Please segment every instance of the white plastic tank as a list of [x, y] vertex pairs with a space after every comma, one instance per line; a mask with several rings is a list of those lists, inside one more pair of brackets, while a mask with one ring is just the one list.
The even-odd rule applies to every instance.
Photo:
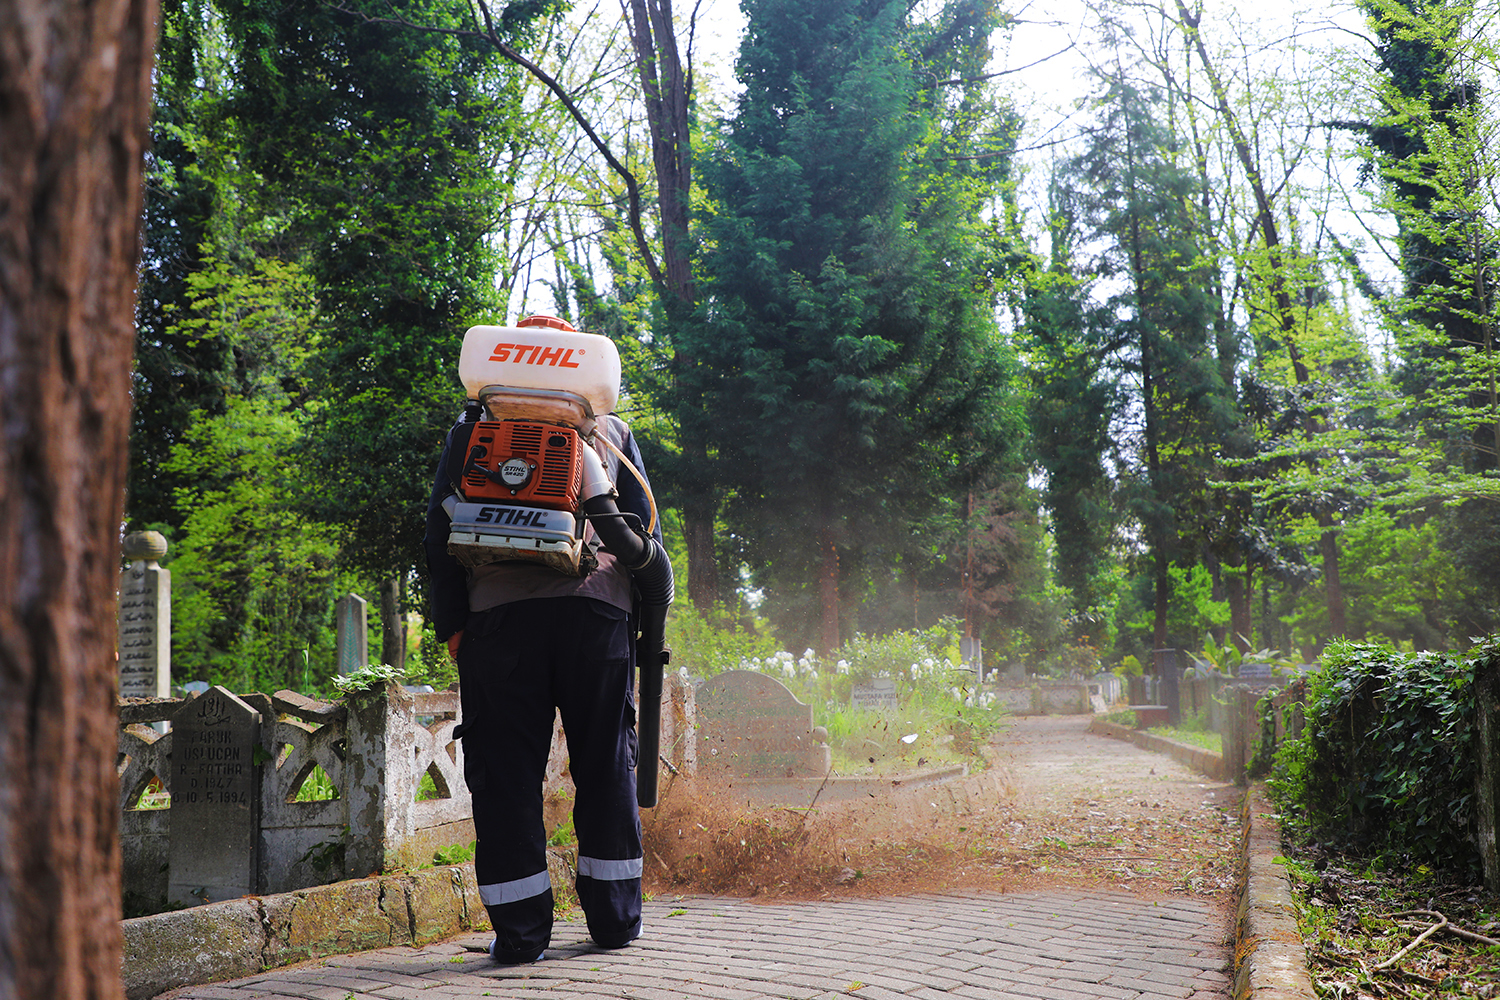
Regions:
[[577, 331], [562, 321], [549, 317], [528, 317], [515, 327], [475, 326], [466, 331], [459, 361], [459, 375], [469, 398], [478, 400], [485, 387], [501, 386], [531, 390], [562, 390], [585, 398], [596, 417], [613, 412], [618, 401], [621, 367], [617, 348], [607, 337]]

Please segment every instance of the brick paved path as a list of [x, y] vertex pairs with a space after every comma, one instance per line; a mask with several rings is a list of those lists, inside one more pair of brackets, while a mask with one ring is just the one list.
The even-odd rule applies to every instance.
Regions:
[[646, 905], [647, 935], [625, 950], [607, 953], [592, 947], [581, 923], [559, 923], [545, 961], [524, 968], [497, 967], [478, 951], [489, 938], [462, 939], [421, 949], [396, 948], [324, 960], [231, 983], [185, 989], [170, 995], [179, 1000], [241, 1000], [288, 997], [318, 1000], [520, 997], [542, 1000], [603, 996], [657, 1000], [698, 997], [738, 1000], [856, 997], [865, 1000], [968, 998], [1012, 1000], [1061, 1000], [1149, 998], [1199, 1000], [1229, 996], [1223, 928], [1204, 902], [1187, 900], [1152, 903], [1124, 895], [1049, 892], [929, 896], [769, 905], [729, 899], [698, 898]]
[[[605, 953], [591, 946], [582, 921], [557, 923], [545, 962], [523, 968], [496, 967], [482, 951], [490, 936], [469, 936], [420, 949], [402, 947], [320, 960], [228, 983], [186, 988], [164, 995], [175, 1000], [245, 1000], [288, 997], [324, 1000], [509, 997], [536, 1000], [602, 996], [656, 1000], [701, 997], [741, 1000], [849, 997], [867, 1000], [970, 998], [977, 1000], [1221, 1000], [1231, 994], [1227, 973], [1231, 947], [1222, 912], [1203, 898], [1143, 898], [1124, 893], [1059, 890], [998, 893], [972, 892], [766, 905], [732, 898], [693, 897], [645, 904], [646, 934], [625, 950]], [[1049, 793], [1122, 782], [1138, 767], [1143, 780], [1201, 782], [1165, 758], [1122, 743], [1085, 735], [1079, 725], [1021, 721], [1014, 763]], [[1033, 767], [1041, 756], [1052, 760], [1054, 768]]]

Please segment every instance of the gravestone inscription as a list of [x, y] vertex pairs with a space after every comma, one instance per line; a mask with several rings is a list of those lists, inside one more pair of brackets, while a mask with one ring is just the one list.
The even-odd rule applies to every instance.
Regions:
[[864, 709], [899, 708], [899, 697], [895, 681], [887, 677], [873, 677], [865, 684], [853, 686], [851, 690], [851, 704], [855, 707]]
[[227, 689], [217, 685], [186, 703], [173, 715], [168, 900], [189, 905], [237, 898], [257, 891], [260, 797], [260, 766], [256, 752], [260, 745], [261, 715]]
[[764, 778], [823, 777], [831, 767], [831, 751], [814, 731], [812, 707], [797, 700], [783, 684], [771, 677], [752, 671], [727, 671], [705, 681], [699, 686], [695, 695], [698, 725], [698, 762], [700, 770], [726, 769], [739, 776]]

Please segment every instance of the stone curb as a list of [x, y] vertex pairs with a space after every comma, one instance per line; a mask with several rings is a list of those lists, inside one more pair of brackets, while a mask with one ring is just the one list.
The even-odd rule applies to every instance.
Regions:
[[250, 896], [122, 921], [124, 944], [122, 974], [127, 1000], [146, 1000], [171, 989], [232, 979], [324, 956], [401, 945], [421, 945], [468, 931], [486, 930], [490, 925], [479, 896], [472, 863], [348, 881], [269, 896]]
[[[1233, 1000], [1315, 1000], [1316, 995], [1307, 967], [1305, 946], [1296, 919], [1289, 881], [1284, 868], [1275, 860], [1280, 854], [1280, 826], [1261, 783], [1247, 787], [1242, 801], [1239, 899], [1235, 932]], [[1229, 781], [1222, 755], [1160, 736], [1095, 719], [1089, 726], [1090, 733], [1128, 740], [1147, 750], [1162, 752], [1214, 780]]]
[[250, 896], [122, 921], [124, 940], [123, 978], [127, 1000], [145, 1000], [173, 988], [247, 976], [266, 970], [326, 955], [406, 944], [422, 944], [487, 924], [471, 866], [457, 866], [342, 882], [264, 897]]
[[1242, 812], [1241, 882], [1234, 955], [1234, 1000], [1313, 1000], [1316, 995], [1307, 966], [1306, 949], [1297, 921], [1289, 880], [1284, 867], [1275, 860], [1281, 855], [1279, 823], [1262, 784], [1258, 783], [1246, 790]]

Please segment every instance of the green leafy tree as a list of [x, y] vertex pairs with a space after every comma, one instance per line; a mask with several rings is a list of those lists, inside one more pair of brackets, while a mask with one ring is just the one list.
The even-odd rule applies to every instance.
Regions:
[[[477, 38], [369, 21], [356, 11], [282, 0], [223, 0], [227, 30], [241, 59], [231, 112], [240, 131], [244, 161], [264, 179], [267, 197], [288, 219], [282, 243], [301, 260], [318, 287], [322, 334], [306, 375], [314, 394], [301, 446], [299, 506], [313, 519], [337, 529], [343, 563], [367, 575], [385, 578], [383, 659], [399, 665], [402, 654], [395, 599], [420, 564], [421, 518], [438, 442], [460, 403], [453, 370], [462, 331], [492, 316], [495, 259], [487, 244], [503, 192], [488, 158], [507, 133], [512, 92], [495, 50]], [[433, 0], [381, 5], [379, 11], [438, 27], [464, 28], [473, 23], [469, 6]], [[548, 5], [515, 3], [502, 21], [506, 30], [523, 31]]]
[[678, 338], [695, 367], [677, 375], [677, 402], [692, 419], [705, 420], [719, 481], [727, 486], [725, 515], [759, 583], [773, 584], [773, 599], [817, 606], [818, 644], [826, 650], [840, 644], [840, 585], [861, 551], [883, 544], [888, 554], [923, 538], [934, 514], [958, 509], [965, 492], [1006, 459], [1018, 437], [1012, 369], [994, 328], [992, 279], [999, 256], [982, 211], [1004, 177], [1006, 150], [987, 137], [1003, 118], [967, 80], [981, 74], [998, 13], [989, 2], [956, 2], [919, 21], [900, 3], [854, 0], [812, 5], [784, 0], [752, 0], [736, 71], [745, 91], [700, 171], [715, 210], [702, 224], [701, 323]]
[[161, 471], [177, 484], [168, 526], [173, 540], [170, 567], [174, 575], [174, 673], [179, 680], [200, 679], [248, 690], [301, 689], [333, 671], [333, 649], [329, 630], [338, 552], [333, 532], [297, 513], [286, 484], [295, 480], [304, 418], [299, 409], [301, 366], [317, 345], [313, 282], [296, 266], [263, 259], [249, 275], [211, 257], [187, 279], [187, 300], [173, 310], [169, 337], [243, 360], [243, 373], [224, 396], [222, 412], [196, 411], [179, 431]]
[[174, 583], [174, 674], [179, 680], [200, 679], [244, 690], [308, 689], [336, 673], [330, 609], [337, 596], [335, 567], [338, 548], [332, 531], [290, 510], [283, 484], [296, 474], [292, 456], [299, 433], [298, 418], [272, 395], [231, 398], [223, 415], [194, 422], [174, 449], [166, 468], [184, 480], [177, 494], [182, 535], [170, 564]]
[[131, 528], [170, 524], [176, 480], [165, 467], [172, 447], [196, 416], [223, 414], [228, 396], [249, 369], [229, 342], [175, 327], [176, 315], [193, 293], [188, 283], [210, 255], [225, 261], [245, 261], [256, 256], [249, 246], [260, 227], [255, 220], [253, 184], [243, 184], [232, 153], [233, 136], [223, 108], [233, 89], [228, 67], [226, 41], [214, 6], [168, 0], [162, 7], [152, 122], [152, 143], [146, 160], [143, 248], [138, 289], [127, 519]]
[[1478, 630], [1493, 629], [1500, 588], [1500, 485], [1495, 474], [1500, 465], [1500, 303], [1496, 297], [1494, 267], [1500, 251], [1500, 217], [1496, 213], [1495, 116], [1483, 81], [1493, 82], [1500, 55], [1485, 15], [1469, 0], [1420, 4], [1397, 0], [1362, 0], [1375, 40], [1380, 75], [1378, 116], [1354, 127], [1363, 133], [1372, 157], [1367, 166], [1382, 179], [1396, 224], [1398, 259], [1405, 280], [1404, 321], [1397, 326], [1402, 362], [1396, 381], [1413, 403], [1412, 415], [1442, 459], [1427, 466], [1443, 475], [1412, 477], [1406, 485], [1414, 500], [1469, 498], [1440, 513], [1445, 545], [1474, 582], [1489, 583], [1457, 612]]

